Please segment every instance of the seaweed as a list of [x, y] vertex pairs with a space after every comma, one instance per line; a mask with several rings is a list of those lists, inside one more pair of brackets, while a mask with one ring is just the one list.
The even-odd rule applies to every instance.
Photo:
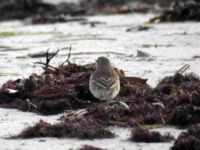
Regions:
[[130, 139], [130, 141], [137, 142], [146, 142], [148, 143], [155, 142], [153, 143], [158, 142], [168, 142], [173, 140], [174, 139], [171, 135], [167, 134], [163, 136], [158, 132], [152, 131], [147, 130], [149, 129], [135, 128], [133, 130], [132, 128]]
[[168, 124], [182, 126], [186, 126], [200, 122], [199, 117], [199, 100], [200, 90], [199, 84], [200, 82], [199, 78], [191, 74], [187, 75], [183, 75], [178, 72], [174, 76], [166, 77], [153, 89], [145, 82], [148, 80], [134, 77], [126, 77], [122, 70], [116, 69], [120, 77], [121, 88], [119, 94], [114, 101], [109, 103], [99, 102], [99, 100], [93, 97], [89, 90], [89, 78], [91, 73], [94, 69], [94, 64], [82, 66], [68, 62], [67, 66], [63, 64], [58, 67], [51, 66], [47, 60], [46, 63], [40, 63], [44, 69], [44, 73], [40, 75], [32, 74], [26, 79], [19, 79], [14, 81], [10, 80], [1, 87], [0, 92], [0, 107], [9, 108], [17, 108], [24, 111], [29, 111], [46, 115], [58, 114], [68, 110], [87, 109], [87, 112], [84, 117], [92, 116], [94, 118], [103, 122], [108, 125], [113, 125], [115, 124], [125, 126], [137, 126], [141, 124]]
[[[51, 23], [60, 22], [83, 21], [87, 21], [86, 20], [85, 18], [75, 17], [74, 16], [88, 15], [95, 14], [100, 14], [104, 13], [108, 14], [125, 13], [129, 13], [133, 12], [144, 13], [148, 11], [150, 9], [152, 9], [152, 6], [143, 5], [139, 6], [130, 5], [131, 1], [133, 4], [133, 1], [129, 0], [125, 1], [111, 0], [104, 1], [106, 0], [98, 0], [94, 1], [88, 0], [83, 0], [79, 3], [61, 2], [58, 4], [53, 5], [53, 4], [46, 2], [41, 1], [43, 0], [9, 0], [1, 2], [0, 3], [0, 14], [1, 12], [0, 20], [9, 20], [16, 19], [25, 20], [26, 23], [37, 24]], [[96, 22], [91, 24], [92, 27], [96, 26]], [[66, 16], [70, 16], [69, 18]]]
[[85, 145], [78, 150], [106, 150], [98, 147], [96, 147], [89, 145]]
[[182, 0], [174, 0], [171, 4], [171, 8], [165, 11], [164, 11], [162, 15], [155, 17], [149, 20], [150, 23], [159, 22], [172, 22], [189, 21], [199, 21], [200, 19], [199, 14], [200, 16], [200, 2], [197, 0], [188, 1]]
[[195, 124], [197, 125], [193, 125], [186, 131], [188, 132], [182, 132], [178, 137], [174, 143], [174, 144], [171, 148], [171, 150], [199, 150], [200, 148], [200, 124]]
[[114, 134], [108, 130], [103, 126], [98, 124], [91, 119], [87, 120], [83, 119], [80, 120], [71, 122], [63, 122], [55, 124], [51, 124], [46, 122], [42, 120], [40, 120], [40, 122], [33, 126], [28, 127], [18, 135], [10, 137], [13, 138], [26, 138], [45, 137], [51, 137], [64, 138], [68, 137], [72, 138], [89, 139], [94, 139], [109, 138], [113, 138], [114, 136]]
[[28, 19], [30, 23], [34, 24], [43, 23], [65, 22], [71, 21], [64, 16], [65, 15], [69, 15], [74, 16], [81, 15], [85, 14], [86, 10], [86, 9], [78, 5], [76, 5], [72, 3], [60, 3], [56, 5], [51, 4], [40, 0], [8, 0], [7, 2], [3, 3], [1, 3], [0, 12], [1, 13], [0, 20], [4, 20], [21, 19]]
[[[187, 127], [194, 124], [200, 123], [200, 110], [199, 106], [200, 102], [200, 80], [196, 75], [190, 74], [183, 75], [183, 73], [189, 66], [185, 65], [172, 76], [166, 77], [161, 80], [155, 88], [151, 88], [147, 83], [147, 79], [144, 79], [136, 77], [127, 77], [122, 70], [115, 68], [120, 78], [120, 91], [115, 100], [108, 102], [101, 102], [90, 93], [89, 86], [89, 79], [90, 75], [95, 68], [94, 64], [88, 64], [83, 66], [72, 63], [69, 61], [70, 55], [70, 51], [67, 59], [58, 67], [51, 66], [50, 63], [51, 59], [57, 54], [59, 50], [57, 52], [49, 56], [47, 50], [46, 57], [46, 63], [39, 62], [44, 71], [41, 75], [33, 74], [24, 79], [11, 80], [2, 85], [0, 92], [0, 107], [5, 108], [16, 108], [23, 111], [28, 111], [44, 115], [51, 115], [61, 113], [65, 113], [61, 118], [61, 124], [55, 125], [56, 128], [70, 128], [71, 132], [65, 133], [65, 137], [69, 133], [69, 137], [73, 137], [73, 129], [76, 128], [75, 124], [86, 124], [86, 126], [92, 123], [93, 127], [100, 130], [92, 136], [93, 128], [90, 130], [81, 129], [81, 132], [74, 133], [74, 137], [79, 137], [92, 138], [98, 135], [104, 136], [101, 127], [113, 126], [136, 127], [147, 124], [150, 125], [158, 124], [165, 125], [173, 125], [183, 127]], [[33, 131], [37, 130], [36, 134], [32, 134], [35, 136], [39, 135], [43, 137], [43, 133], [40, 133], [41, 122], [30, 128]], [[56, 136], [56, 133], [52, 135], [48, 127], [44, 135], [45, 136]], [[58, 135], [64, 136], [58, 132]], [[20, 135], [23, 137], [24, 133]]]

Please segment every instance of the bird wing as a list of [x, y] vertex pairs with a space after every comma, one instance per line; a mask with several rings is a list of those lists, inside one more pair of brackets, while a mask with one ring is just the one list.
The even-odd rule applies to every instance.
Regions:
[[116, 86], [117, 82], [117, 79], [113, 78], [108, 78], [108, 79], [101, 77], [99, 79], [98, 77], [96, 84], [101, 87], [103, 88], [110, 89]]

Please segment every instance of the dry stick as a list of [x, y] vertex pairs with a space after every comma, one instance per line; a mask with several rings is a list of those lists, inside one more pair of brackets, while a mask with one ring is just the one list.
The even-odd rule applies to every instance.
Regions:
[[55, 53], [50, 56], [49, 55], [49, 48], [46, 53], [46, 58], [45, 71], [45, 84], [49, 83], [48, 82], [47, 80], [48, 80], [47, 76], [50, 60], [51, 62], [52, 58], [56, 56], [60, 50], [59, 48]]
[[[73, 111], [69, 110], [71, 111], [66, 111], [64, 114], [64, 118], [75, 117], [73, 118], [79, 117], [79, 118], [83, 116], [88, 113], [88, 108], [84, 108], [86, 109], [81, 109]], [[116, 104], [122, 105], [125, 109], [129, 110], [130, 109], [127, 103], [140, 103], [140, 101], [138, 100], [127, 100], [123, 101], [115, 101], [105, 102], [110, 105], [111, 103], [111, 105]]]
[[175, 76], [179, 74], [183, 75], [182, 74], [191, 66], [187, 64], [185, 65], [178, 70], [174, 75], [173, 78], [168, 80], [168, 81], [172, 80], [170, 81], [174, 81]]
[[70, 44], [69, 51], [67, 59], [59, 66], [63, 66], [67, 61], [69, 65], [70, 63], [69, 58], [70, 60], [72, 47]]
[[[34, 62], [34, 64], [40, 64], [44, 66], [47, 64], [43, 62]], [[50, 65], [48, 65], [48, 68], [51, 68], [56, 70], [56, 67], [54, 67]], [[43, 69], [45, 68], [43, 67], [42, 67]]]
[[187, 64], [185, 65], [179, 69], [176, 73], [177, 74], [182, 74], [191, 66]]
[[30, 100], [28, 99], [26, 100], [28, 104], [28, 108], [30, 112], [31, 110], [31, 106], [35, 108], [36, 109], [37, 109], [37, 105], [33, 104], [35, 103], [30, 102]]
[[50, 60], [57, 54], [59, 50], [57, 50], [54, 54], [53, 53], [51, 57], [49, 57], [49, 50], [48, 48], [45, 55], [46, 57], [46, 62], [45, 63], [43, 62], [35, 62], [35, 64], [39, 64], [44, 65], [44, 68], [43, 68], [45, 71], [46, 73], [49, 66], [50, 67], [54, 69], [56, 68], [50, 65], [49, 64]]
[[46, 62], [45, 63], [43, 62], [35, 62], [35, 64], [39, 64], [44, 65], [44, 69], [46, 74], [48, 72], [48, 68], [56, 69], [57, 68], [50, 65], [49, 64], [52, 58], [56, 56], [60, 50], [61, 49], [56, 49], [58, 50], [54, 53], [50, 55], [49, 54], [49, 49], [47, 49], [46, 56]]
[[49, 64], [53, 57], [55, 57], [60, 50], [58, 49], [55, 53], [50, 56], [49, 55], [49, 48], [46, 53], [46, 61], [45, 68], [45, 72], [46, 74], [49, 66]]
[[56, 56], [60, 50], [59, 48], [55, 53], [51, 54], [51, 56], [49, 56], [49, 49], [47, 49], [46, 54], [46, 62], [45, 63], [41, 62], [35, 62], [35, 64], [40, 64], [45, 66], [43, 67], [41, 67], [45, 70], [44, 74], [45, 72], [45, 84], [47, 84], [47, 76], [48, 68], [51, 68], [56, 69], [56, 68], [50, 65], [49, 64], [52, 59], [52, 58]]

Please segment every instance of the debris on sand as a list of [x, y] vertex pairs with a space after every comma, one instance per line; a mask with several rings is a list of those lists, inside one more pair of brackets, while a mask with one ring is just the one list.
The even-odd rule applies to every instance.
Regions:
[[131, 27], [126, 29], [126, 32], [130, 32], [143, 31], [147, 31], [153, 28], [154, 27], [148, 26], [138, 25], [140, 26], [135, 27]]
[[164, 111], [166, 123], [168, 124], [180, 126], [187, 126], [193, 124], [199, 123], [200, 121], [199, 117], [200, 117], [199, 101], [200, 87], [200, 82], [199, 78], [192, 74], [183, 76], [179, 73], [178, 73], [174, 75], [176, 76], [171, 77], [167, 77], [164, 79], [157, 85], [156, 90], [158, 94], [162, 100], [165, 107]]
[[152, 18], [149, 22], [168, 22], [191, 21], [199, 21], [200, 19], [200, 4], [199, 0], [174, 0], [172, 4], [171, 5], [170, 9], [166, 11], [160, 16]]
[[[172, 76], [164, 78], [155, 88], [151, 88], [146, 82], [148, 80], [135, 77], [126, 77], [121, 69], [115, 69], [120, 78], [120, 84], [121, 88], [119, 93], [113, 102], [99, 102], [99, 100], [93, 97], [89, 90], [89, 78], [91, 73], [95, 68], [94, 64], [90, 64], [82, 66], [80, 65], [74, 64], [69, 61], [70, 52], [67, 59], [60, 66], [56, 67], [50, 65], [50, 60], [60, 51], [58, 50], [52, 54], [47, 51], [46, 56], [46, 63], [38, 62], [45, 71], [40, 75], [33, 74], [25, 79], [18, 79], [14, 81], [10, 80], [3, 85], [0, 90], [0, 107], [5, 108], [13, 108], [38, 113], [44, 115], [51, 115], [61, 113], [65, 113], [61, 118], [64, 125], [80, 123], [80, 119], [87, 124], [92, 124], [102, 126], [112, 126], [135, 127], [146, 124], [152, 125], [155, 124], [174, 125], [184, 127], [198, 123], [200, 123], [200, 85], [200, 79], [193, 74], [183, 75], [183, 72], [190, 66], [186, 65], [180, 69]], [[51, 130], [46, 130], [45, 135], [51, 136]], [[42, 123], [40, 123], [30, 129], [38, 129], [38, 127]], [[56, 127], [63, 128], [63, 123], [60, 125], [55, 125]], [[43, 135], [39, 129], [39, 133], [32, 136]], [[66, 134], [73, 136], [71, 132]], [[52, 136], [56, 136], [55, 132]]]
[[188, 132], [182, 132], [178, 137], [174, 143], [174, 144], [171, 149], [172, 150], [199, 150], [200, 148], [200, 124], [195, 124], [197, 125], [193, 125], [186, 131]]
[[82, 6], [88, 9], [87, 13], [90, 14], [117, 14], [123, 14], [136, 12], [137, 13], [145, 13], [149, 11], [150, 10], [154, 10], [154, 6], [149, 3], [145, 1], [141, 2], [142, 1], [128, 0], [124, 1], [112, 0], [94, 0], [96, 1], [90, 0], [82, 0], [81, 3]]
[[85, 14], [85, 9], [78, 5], [77, 5], [70, 3], [61, 3], [57, 5], [54, 5], [49, 3], [43, 2], [40, 0], [9, 0], [6, 2], [1, 4], [0, 11], [1, 17], [0, 15], [0, 20], [5, 20], [20, 19], [24, 19], [29, 18], [30, 23], [35, 23], [33, 24], [40, 23], [47, 23], [60, 22], [64, 22], [68, 20], [62, 15], [69, 15], [74, 16], [81, 15]]
[[67, 137], [85, 139], [94, 139], [109, 138], [113, 138], [114, 136], [114, 134], [108, 130], [103, 126], [98, 124], [91, 119], [90, 120], [86, 120], [82, 119], [75, 122], [65, 122], [54, 124], [50, 124], [44, 121], [40, 120], [40, 122], [33, 126], [27, 128], [18, 135], [10, 138], [26, 138], [45, 137], [50, 137], [65, 138]]
[[107, 150], [105, 149], [104, 149], [96, 147], [89, 145], [84, 145], [83, 147], [78, 150]]
[[134, 128], [133, 130], [132, 128], [130, 140], [134, 142], [146, 142], [148, 143], [155, 142], [153, 143], [158, 142], [168, 142], [173, 140], [174, 139], [171, 135], [167, 134], [163, 136], [158, 132], [152, 131], [147, 130], [149, 129], [138, 128]]
[[[81, 124], [78, 122], [82, 121], [86, 124], [94, 123], [96, 125], [94, 128], [111, 126], [124, 126], [122, 127], [130, 126], [134, 127], [138, 126], [142, 124], [166, 124], [179, 126], [186, 127], [193, 124], [200, 122], [199, 109], [195, 102], [193, 105], [190, 100], [181, 97], [177, 91], [183, 90], [187, 91], [186, 93], [190, 95], [196, 87], [190, 85], [195, 85], [200, 82], [195, 76], [189, 75], [184, 76], [177, 74], [172, 77], [167, 77], [163, 79], [157, 87], [153, 90], [148, 87], [143, 88], [133, 87], [130, 89], [122, 90], [119, 95], [114, 102], [106, 103], [108, 102], [102, 102], [100, 103], [96, 100], [93, 101], [91, 95], [86, 92], [81, 92], [87, 99], [91, 98], [90, 103], [83, 103], [88, 101], [84, 100], [84, 96], [82, 100], [77, 94], [78, 98], [74, 97], [72, 101], [67, 102], [70, 106], [74, 106], [69, 109], [61, 103], [60, 105], [64, 107], [63, 109], [59, 109], [59, 104], [56, 108], [53, 104], [61, 101], [58, 98], [60, 94], [56, 95], [54, 93], [59, 93], [58, 91], [63, 92], [62, 89], [58, 89], [56, 92], [53, 90], [48, 92], [46, 96], [43, 95], [44, 91], [49, 90], [48, 88], [39, 94], [42, 98], [46, 97], [43, 103], [47, 101], [48, 97], [51, 96], [55, 98], [51, 104], [52, 111], [50, 108], [47, 114], [55, 113], [54, 110], [57, 109], [61, 112], [65, 111], [64, 115], [61, 119], [65, 125], [71, 124], [69, 125]], [[144, 133], [140, 137], [146, 136], [150, 138], [149, 141], [156, 139], [162, 141], [168, 140], [169, 136], [163, 137], [156, 133], [150, 134], [147, 130], [139, 129], [133, 131], [134, 135], [137, 135], [137, 130], [142, 130], [138, 133]], [[78, 137], [82, 137], [84, 135], [86, 130], [80, 129], [81, 131]], [[79, 110], [81, 102], [84, 109]], [[48, 129], [47, 135], [52, 136], [50, 131]], [[39, 109], [40, 113], [48, 109]], [[73, 133], [70, 137], [77, 137], [77, 132], [75, 136]], [[74, 111], [70, 111], [73, 107]], [[87, 133], [91, 131], [87, 129]], [[24, 134], [23, 132], [19, 137]], [[174, 85], [177, 88], [173, 88]], [[76, 101], [77, 98], [80, 101]], [[73, 83], [73, 80], [70, 82]], [[13, 106], [13, 103], [10, 104]], [[84, 134], [81, 134], [82, 131]], [[181, 78], [175, 77], [177, 76]], [[124, 84], [122, 81], [122, 85]], [[89, 135], [86, 137], [90, 137]]]
[[46, 24], [60, 22], [79, 22], [86, 21], [87, 23], [87, 19], [83, 17], [77, 17], [73, 16], [73, 17], [62, 15], [64, 14], [59, 14], [57, 15], [36, 15], [29, 17], [26, 19], [25, 18], [25, 23], [30, 24]]
[[[70, 64], [66, 66], [62, 66], [59, 68], [55, 68], [48, 66], [47, 73], [45, 72], [41, 75], [32, 74], [29, 78], [25, 79], [20, 79], [13, 81], [9, 81], [3, 85], [0, 91], [0, 103], [1, 107], [8, 108], [16, 108], [20, 109], [24, 111], [30, 111], [47, 115], [60, 113], [68, 109], [76, 109], [85, 107], [90, 104], [93, 99], [88, 89], [87, 94], [84, 90], [84, 88], [87, 84], [91, 70], [91, 68], [87, 69], [83, 66], [79, 66], [75, 64]], [[17, 93], [7, 93], [7, 89], [17, 90]], [[86, 98], [90, 97], [90, 99]], [[84, 96], [87, 95], [87, 97]], [[45, 70], [45, 65], [44, 68]]]
[[[4, 84], [3, 85], [0, 90], [0, 107], [7, 108], [16, 108], [25, 111], [29, 111], [39, 113], [45, 115], [49, 115], [61, 113], [66, 110], [70, 110], [86, 108], [98, 102], [89, 91], [89, 78], [91, 73], [94, 69], [94, 64], [82, 66], [75, 64], [70, 63], [68, 59], [65, 61], [69, 63], [66, 65], [61, 64], [58, 68], [54, 67], [49, 64], [52, 58], [56, 55], [58, 51], [55, 53], [51, 54], [47, 52], [46, 55], [46, 63], [38, 62], [43, 68], [45, 72], [40, 75], [34, 74], [25, 79], [18, 79], [14, 81], [11, 80]], [[121, 78], [121, 89], [119, 97], [127, 99], [128, 96], [137, 93], [138, 95], [146, 89], [150, 89], [145, 80], [138, 78], [125, 77], [122, 70], [116, 69], [117, 73]], [[16, 92], [8, 92], [12, 90]]]
[[[151, 9], [154, 9], [154, 6], [149, 4], [150, 3], [145, 3], [145, 1], [139, 3], [131, 0], [122, 1], [114, 0], [97, 0], [93, 1], [89, 0], [83, 0], [76, 4], [75, 3], [63, 2], [54, 5], [47, 2], [43, 2], [42, 0], [6, 0], [8, 1], [0, 2], [0, 20], [25, 19], [25, 22], [30, 24], [34, 24], [62, 22], [76, 21], [80, 21], [80, 19], [74, 19], [73, 15], [74, 16], [79, 16], [95, 14], [114, 14], [119, 13], [117, 14], [136, 12], [141, 13], [145, 13]], [[67, 16], [72, 16], [72, 18], [67, 18]]]

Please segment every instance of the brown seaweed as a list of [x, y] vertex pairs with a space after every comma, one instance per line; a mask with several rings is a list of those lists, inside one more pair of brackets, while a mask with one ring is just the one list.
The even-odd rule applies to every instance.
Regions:
[[85, 14], [86, 10], [86, 9], [78, 5], [71, 3], [60, 3], [56, 5], [51, 4], [40, 0], [9, 0], [3, 3], [1, 3], [0, 12], [1, 13], [0, 20], [4, 20], [21, 19], [26, 19], [28, 18], [30, 23], [36, 24], [41, 23], [48, 23], [61, 22], [65, 22], [70, 21], [63, 16], [65, 15], [69, 15], [74, 16], [81, 15]]
[[149, 129], [135, 128], [133, 129], [132, 129], [131, 133], [130, 140], [134, 142], [145, 142], [149, 143], [154, 142], [168, 142], [174, 139], [173, 138], [171, 135], [167, 134], [163, 136], [158, 132], [152, 131], [147, 130]]
[[[152, 88], [145, 82], [148, 80], [135, 77], [126, 77], [122, 70], [115, 68], [120, 78], [120, 84], [121, 88], [119, 93], [113, 102], [101, 102], [92, 95], [89, 90], [89, 78], [91, 73], [94, 69], [94, 64], [90, 64], [83, 66], [71, 63], [68, 59], [63, 64], [57, 67], [54, 67], [49, 64], [53, 57], [46, 55], [46, 63], [39, 62], [44, 71], [41, 75], [32, 74], [27, 79], [18, 79], [14, 81], [10, 80], [3, 85], [0, 90], [0, 107], [7, 108], [16, 108], [25, 111], [35, 112], [44, 115], [51, 115], [60, 113], [64, 113], [61, 124], [55, 125], [56, 128], [70, 128], [70, 132], [65, 133], [65, 136], [78, 137], [93, 138], [92, 134], [93, 128], [90, 130], [79, 129], [82, 131], [74, 133], [73, 129], [76, 128], [75, 124], [81, 124], [83, 123], [89, 126], [92, 122], [94, 128], [101, 129], [95, 133], [94, 137], [101, 135], [103, 138], [101, 127], [113, 126], [134, 127], [145, 124], [161, 124], [174, 125], [183, 127], [187, 127], [200, 122], [200, 110], [199, 106], [200, 102], [200, 81], [198, 77], [192, 74], [184, 75], [182, 74], [189, 66], [184, 66], [172, 76], [166, 77], [160, 81], [156, 88]], [[51, 132], [56, 132], [56, 130], [49, 130], [48, 125], [46, 134], [40, 133], [41, 123], [39, 123], [29, 129], [36, 132], [30, 133], [34, 136], [56, 136], [56, 133], [51, 134]], [[19, 135], [19, 137], [23, 137], [23, 135], [29, 135], [28, 129]], [[64, 137], [58, 132], [59, 137]]]
[[188, 130], [187, 132], [182, 132], [178, 137], [174, 143], [174, 144], [171, 149], [172, 150], [199, 150], [200, 148], [200, 124], [196, 124], [196, 125], [191, 126]]
[[[24, 111], [29, 111], [39, 113], [45, 115], [49, 115], [61, 113], [67, 110], [74, 110], [86, 108], [87, 110], [85, 117], [92, 117], [108, 125], [120, 124], [126, 126], [136, 126], [140, 124], [169, 124], [181, 126], [186, 126], [192, 124], [199, 123], [199, 108], [200, 82], [199, 78], [194, 75], [182, 75], [178, 73], [170, 77], [166, 77], [162, 80], [160, 82], [154, 90], [147, 84], [145, 79], [133, 77], [126, 77], [122, 70], [116, 69], [120, 77], [121, 89], [119, 94], [113, 103], [101, 103], [93, 97], [89, 90], [89, 85], [88, 83], [90, 74], [94, 69], [94, 65], [79, 66], [79, 65], [68, 63], [68, 65], [63, 65], [57, 68], [50, 66], [44, 64], [44, 73], [40, 75], [32, 74], [28, 79], [20, 79], [13, 81], [11, 80], [4, 84], [0, 90], [0, 107], [9, 108], [17, 108]], [[10, 94], [8, 89], [16, 90], [16, 92]]]
[[199, 21], [200, 19], [200, 2], [197, 0], [174, 0], [171, 4], [171, 5], [170, 9], [166, 10], [162, 15], [152, 18], [149, 22], [172, 22], [189, 21]]
[[85, 145], [78, 150], [106, 150], [98, 147], [96, 147], [89, 145]]
[[68, 137], [75, 138], [87, 139], [104, 138], [113, 138], [114, 136], [114, 134], [105, 128], [102, 124], [98, 124], [94, 121], [92, 119], [86, 120], [82, 119], [74, 122], [63, 122], [55, 124], [50, 124], [44, 121], [40, 120], [40, 122], [33, 126], [31, 126], [25, 129], [19, 135], [11, 137], [12, 138], [26, 138], [45, 137], [51, 137], [64, 138]]

